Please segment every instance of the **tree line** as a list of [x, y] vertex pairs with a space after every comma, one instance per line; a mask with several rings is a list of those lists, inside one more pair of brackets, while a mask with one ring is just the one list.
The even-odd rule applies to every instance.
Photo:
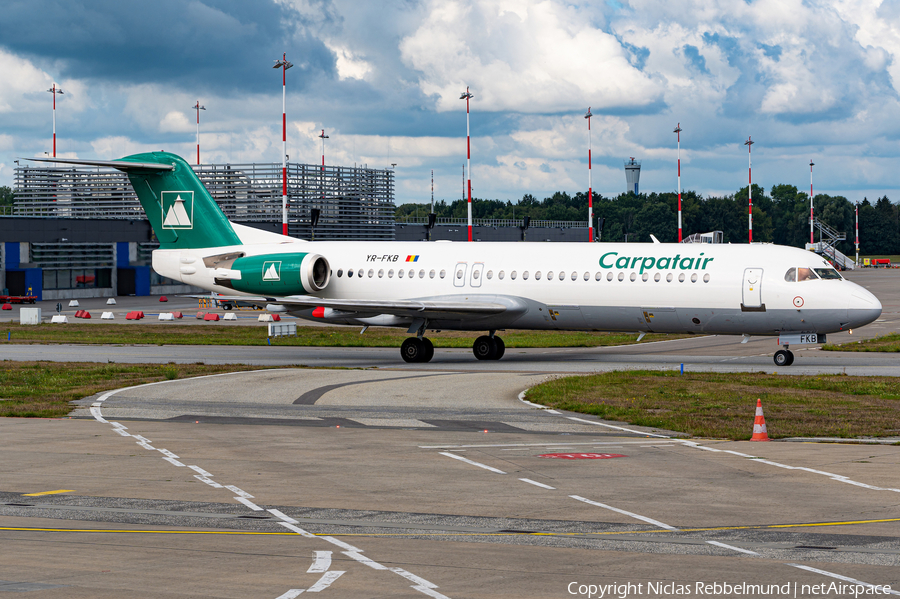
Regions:
[[[595, 227], [603, 220], [601, 241], [622, 242], [649, 242], [651, 234], [663, 242], [677, 242], [677, 193], [653, 193], [645, 194], [626, 193], [610, 198], [593, 193]], [[809, 195], [790, 185], [774, 185], [769, 192], [754, 183], [753, 188], [753, 240], [803, 248], [809, 239]], [[693, 191], [682, 192], [683, 236], [719, 230], [723, 232], [725, 243], [746, 243], [748, 239], [748, 186], [731, 195], [703, 197]], [[519, 202], [473, 199], [473, 218], [522, 220], [527, 215], [533, 220], [587, 221], [587, 192], [572, 194], [557, 192], [542, 201], [527, 193]], [[900, 210], [886, 196], [872, 203], [864, 198], [859, 207], [860, 253], [865, 255], [900, 254]], [[848, 255], [854, 254], [855, 221], [854, 204], [845, 197], [818, 193], [814, 198], [815, 216], [833, 229], [846, 234], [846, 240], [837, 244], [837, 249]], [[437, 217], [467, 218], [466, 200], [442, 201], [434, 203]], [[420, 204], [404, 204], [395, 209], [398, 221], [417, 216], [424, 217], [431, 208]], [[819, 241], [819, 232], [816, 228], [814, 240]]]

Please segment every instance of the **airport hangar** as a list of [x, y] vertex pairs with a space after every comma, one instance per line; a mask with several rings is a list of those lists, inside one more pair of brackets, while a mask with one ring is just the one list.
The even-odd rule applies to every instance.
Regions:
[[[16, 167], [14, 183], [15, 201], [10, 214], [0, 214], [0, 289], [3, 295], [36, 296], [37, 300], [72, 299], [131, 295], [142, 296], [193, 292], [199, 290], [156, 274], [151, 267], [151, 251], [159, 247], [126, 174], [109, 168], [26, 166]], [[466, 240], [466, 220], [445, 218], [429, 221], [428, 216], [397, 223], [394, 216], [394, 171], [363, 166], [345, 167], [288, 163], [289, 234], [300, 239], [377, 241], [400, 240]], [[281, 165], [273, 163], [196, 165], [192, 167], [231, 221], [277, 233], [281, 233]], [[587, 221], [522, 221], [478, 219], [474, 224], [475, 241], [587, 241]]]

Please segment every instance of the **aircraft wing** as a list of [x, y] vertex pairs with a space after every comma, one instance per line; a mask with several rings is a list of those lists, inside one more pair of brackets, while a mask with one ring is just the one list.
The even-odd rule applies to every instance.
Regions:
[[275, 304], [282, 305], [294, 310], [308, 309], [323, 307], [348, 313], [371, 314], [386, 314], [404, 317], [425, 317], [429, 318], [453, 316], [484, 316], [498, 314], [509, 311], [525, 311], [526, 305], [521, 299], [503, 296], [491, 296], [475, 300], [447, 299], [438, 298], [407, 300], [332, 299], [312, 296], [267, 297], [257, 296], [230, 296], [218, 295], [213, 299]]

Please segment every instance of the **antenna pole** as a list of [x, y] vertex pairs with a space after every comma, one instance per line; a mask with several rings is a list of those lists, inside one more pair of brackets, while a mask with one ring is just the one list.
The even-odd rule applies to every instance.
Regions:
[[592, 115], [590, 107], [584, 117], [588, 121], [589, 139], [588, 165], [589, 177], [588, 210], [588, 216], [589, 242], [593, 242], [593, 214], [592, 191], [592, 148], [591, 125], [591, 119]]
[[288, 213], [287, 184], [286, 163], [287, 159], [286, 138], [286, 70], [294, 65], [286, 60], [286, 53], [283, 53], [282, 60], [276, 60], [273, 68], [281, 68], [283, 77], [283, 113], [282, 117], [283, 133], [282, 172], [282, 223], [283, 235], [288, 235]]
[[469, 111], [469, 100], [474, 96], [469, 91], [469, 87], [467, 86], [466, 92], [460, 95], [460, 99], [466, 99], [467, 131], [467, 161], [466, 168], [468, 176], [467, 179], [467, 205], [468, 239], [469, 242], [473, 241], [472, 228], [472, 208], [471, 185], [471, 180], [470, 161], [471, 157], [470, 136]]
[[200, 122], [199, 117], [199, 110], [206, 110], [205, 107], [199, 105], [199, 99], [193, 108], [196, 109], [197, 116], [196, 119], [196, 135], [197, 157], [197, 165], [200, 166], [200, 131], [199, 126]]
[[674, 131], [677, 135], [678, 152], [677, 157], [677, 169], [678, 191], [677, 221], [678, 229], [678, 242], [682, 244], [682, 199], [681, 194], [680, 171], [680, 133], [682, 130], [679, 122]]
[[814, 244], [814, 233], [813, 228], [814, 224], [813, 193], [813, 168], [814, 164], [812, 160], [809, 162], [810, 168], [810, 218], [809, 222], [810, 226], [810, 244]]
[[748, 148], [748, 188], [749, 210], [748, 214], [749, 218], [749, 243], [752, 243], [752, 166], [751, 147], [754, 143], [748, 135], [748, 141], [744, 143]]
[[859, 204], [857, 201], [855, 208], [855, 239], [856, 257], [855, 264], [858, 268], [859, 264], [859, 223], [858, 214]]

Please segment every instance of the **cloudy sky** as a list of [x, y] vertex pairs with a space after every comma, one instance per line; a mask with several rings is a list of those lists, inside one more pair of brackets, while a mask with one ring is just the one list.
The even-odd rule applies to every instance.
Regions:
[[465, 102], [458, 98], [468, 85], [472, 92], [472, 182], [475, 196], [516, 200], [528, 192], [542, 198], [557, 190], [573, 192], [587, 188], [587, 126], [583, 116], [589, 105], [593, 113], [594, 189], [607, 195], [625, 191], [623, 160], [632, 155], [643, 161], [642, 191], [676, 190], [675, 124], [682, 124], [682, 186], [706, 194], [731, 193], [747, 183], [747, 138], [752, 135], [754, 181], [768, 188], [781, 182], [807, 188], [811, 158], [815, 162], [815, 191], [845, 195], [853, 201], [884, 194], [900, 200], [898, 91], [900, 87], [900, 2], [884, 0], [612, 0], [585, 2], [514, 0], [179, 0], [131, 1], [5, 0], [0, 15], [0, 185], [12, 185], [14, 159], [51, 151], [52, 97], [46, 91], [54, 82], [65, 91], [57, 106], [58, 156], [110, 159], [141, 151], [167, 149], [195, 161], [195, 101], [201, 102], [201, 147], [203, 162], [279, 162], [281, 153], [281, 73], [271, 67], [284, 51], [295, 66], [287, 72], [288, 153], [293, 162], [319, 162], [321, 128], [327, 132], [326, 161], [331, 164], [397, 165], [397, 203], [430, 199], [430, 169], [434, 169], [436, 199], [461, 198], [465, 145]]

